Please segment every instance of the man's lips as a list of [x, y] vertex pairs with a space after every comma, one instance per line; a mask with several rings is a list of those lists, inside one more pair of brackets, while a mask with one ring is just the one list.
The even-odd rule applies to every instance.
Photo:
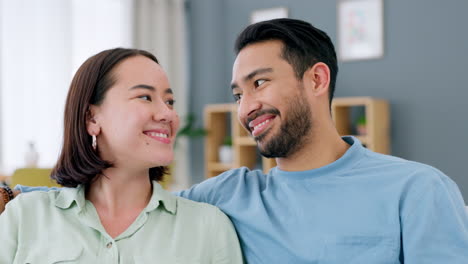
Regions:
[[146, 135], [150, 137], [163, 143], [168, 144], [171, 142], [171, 138], [170, 135], [169, 130], [163, 129], [155, 129], [151, 130], [147, 130], [143, 132]]
[[245, 126], [251, 133], [253, 137], [257, 137], [272, 125], [272, 121], [278, 116], [280, 115], [280, 113], [277, 109], [273, 108], [271, 109], [267, 109], [259, 110], [247, 117], [246, 121]]
[[253, 137], [256, 137], [266, 130], [271, 124], [270, 124], [276, 116], [277, 115], [269, 114], [265, 114], [260, 116], [259, 116], [252, 121], [249, 122], [249, 128]]

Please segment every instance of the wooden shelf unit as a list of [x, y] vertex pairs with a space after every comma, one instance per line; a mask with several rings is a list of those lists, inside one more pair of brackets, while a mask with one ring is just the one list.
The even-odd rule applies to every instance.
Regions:
[[[206, 106], [204, 110], [204, 117], [205, 127], [208, 133], [205, 139], [205, 163], [206, 177], [214, 177], [221, 173], [230, 169], [245, 166], [253, 169], [256, 165], [258, 158], [256, 143], [247, 133], [238, 121], [237, 116], [237, 104], [212, 104]], [[332, 105], [332, 116], [338, 131], [342, 135], [351, 135], [354, 130], [353, 121], [351, 117], [352, 107], [364, 107], [364, 112], [366, 119], [367, 135], [355, 135], [366, 147], [377, 152], [388, 154], [390, 153], [389, 135], [389, 105], [385, 100], [368, 97], [343, 97], [334, 99]], [[233, 152], [233, 162], [228, 164], [220, 163], [218, 156], [218, 148], [222, 145], [224, 138], [228, 135], [232, 136]], [[262, 169], [266, 173], [272, 168], [276, 166], [275, 160], [262, 157], [261, 162]]]
[[369, 97], [342, 97], [333, 99], [332, 108], [332, 116], [336, 127], [340, 135], [353, 135], [353, 131], [356, 128], [351, 119], [351, 112], [353, 107], [363, 107], [366, 120], [366, 129], [367, 133], [364, 135], [354, 135], [356, 137], [368, 148], [376, 152], [386, 154], [390, 154], [390, 139], [389, 135], [390, 117], [389, 105], [386, 100]]
[[[205, 139], [205, 163], [206, 177], [213, 177], [227, 170], [244, 166], [251, 168], [255, 168], [257, 161], [257, 149], [255, 141], [251, 138], [238, 121], [237, 116], [237, 104], [214, 104], [205, 106], [204, 113], [204, 117], [205, 127], [208, 133]], [[220, 163], [218, 155], [218, 148], [222, 145], [224, 138], [228, 135], [232, 136], [233, 158], [233, 162], [228, 164]], [[265, 172], [276, 165], [274, 159], [270, 159], [262, 158], [262, 166]], [[228, 125], [232, 128], [228, 132]]]

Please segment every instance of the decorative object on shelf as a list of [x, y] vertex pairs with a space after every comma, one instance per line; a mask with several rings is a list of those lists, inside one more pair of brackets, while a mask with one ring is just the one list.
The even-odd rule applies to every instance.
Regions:
[[363, 115], [359, 117], [356, 123], [356, 129], [357, 135], [361, 136], [365, 136], [367, 133], [366, 123], [366, 119], [365, 115]]
[[262, 9], [255, 10], [252, 12], [250, 21], [252, 24], [263, 21], [279, 18], [287, 18], [288, 16], [288, 9], [284, 7], [278, 7], [274, 8]]
[[223, 144], [219, 147], [218, 152], [219, 160], [221, 163], [228, 164], [233, 162], [233, 156], [232, 141], [232, 137], [230, 136], [225, 136], [224, 141], [223, 139]]
[[35, 146], [34, 142], [30, 141], [28, 144], [28, 148], [26, 153], [25, 154], [25, 167], [29, 168], [33, 168], [37, 167], [39, 158], [39, 154], [36, 149]]
[[384, 52], [383, 35], [383, 0], [339, 0], [337, 8], [339, 48], [338, 52], [339, 58], [343, 61], [370, 59], [379, 58], [383, 57]]

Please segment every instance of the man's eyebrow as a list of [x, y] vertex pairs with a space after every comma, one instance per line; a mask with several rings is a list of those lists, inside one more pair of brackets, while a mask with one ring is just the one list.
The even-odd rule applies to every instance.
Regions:
[[256, 75], [269, 72], [273, 72], [273, 68], [261, 68], [256, 70], [255, 70], [247, 75], [243, 78], [243, 81], [246, 82], [254, 78]]
[[173, 94], [173, 90], [171, 88], [167, 88], [164, 92], [166, 94]]
[[[257, 75], [259, 74], [273, 72], [273, 68], [259, 68], [261, 69], [257, 69], [248, 74], [244, 77], [243, 76], [243, 81], [246, 82], [252, 79]], [[231, 89], [239, 88], [238, 87], [237, 82], [236, 84], [235, 82], [231, 84]]]

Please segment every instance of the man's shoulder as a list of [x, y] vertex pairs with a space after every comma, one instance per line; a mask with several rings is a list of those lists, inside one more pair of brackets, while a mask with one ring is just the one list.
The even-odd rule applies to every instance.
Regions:
[[251, 190], [253, 186], [260, 186], [266, 176], [260, 170], [251, 170], [245, 167], [240, 167], [242, 168], [233, 169], [226, 171], [215, 177], [210, 178], [193, 186], [189, 189], [176, 193], [176, 195], [192, 200], [212, 204], [218, 206], [222, 203], [234, 197], [234, 195], [242, 195], [247, 189]]
[[367, 151], [367, 154], [366, 166], [374, 169], [382, 174], [391, 174], [394, 179], [399, 179], [409, 183], [416, 183], [421, 187], [425, 186], [420, 183], [424, 183], [427, 185], [444, 185], [448, 184], [451, 185], [455, 183], [448, 176], [438, 169], [430, 165], [423, 163], [404, 159], [399, 157], [377, 153], [371, 151]]
[[258, 170], [252, 170], [246, 167], [242, 167], [240, 168], [232, 169], [222, 173], [219, 175], [201, 182], [200, 185], [217, 185], [216, 188], [220, 188], [229, 189], [235, 186], [242, 186], [246, 184], [251, 184], [262, 180], [265, 176], [262, 171]]

